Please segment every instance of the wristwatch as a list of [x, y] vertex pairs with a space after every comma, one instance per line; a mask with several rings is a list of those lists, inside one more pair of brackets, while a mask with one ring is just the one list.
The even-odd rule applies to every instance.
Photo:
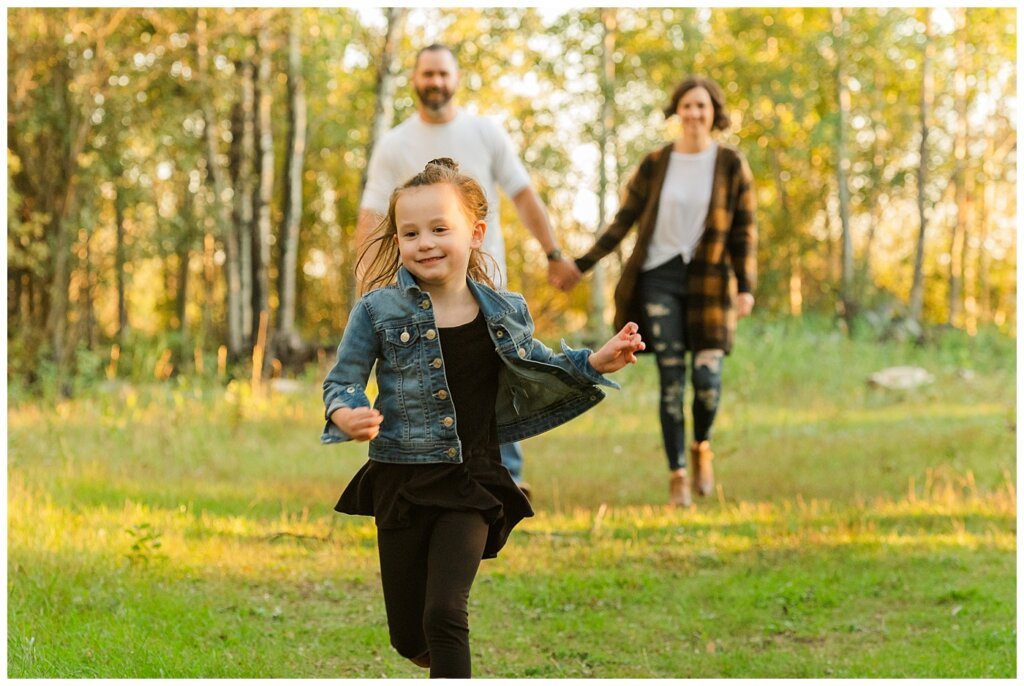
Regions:
[[559, 247], [555, 247], [555, 248], [546, 254], [547, 260], [550, 262], [561, 260], [563, 255], [562, 251]]

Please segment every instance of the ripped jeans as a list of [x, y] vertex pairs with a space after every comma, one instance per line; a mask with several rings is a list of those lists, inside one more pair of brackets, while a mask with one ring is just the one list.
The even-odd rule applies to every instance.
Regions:
[[637, 285], [638, 293], [644, 308], [643, 335], [649, 349], [654, 351], [658, 367], [660, 386], [659, 412], [664, 446], [670, 471], [686, 467], [684, 400], [687, 368], [686, 353], [690, 350], [690, 373], [693, 390], [692, 408], [694, 441], [708, 440], [718, 407], [721, 390], [721, 374], [724, 355], [722, 350], [693, 351], [687, 334], [686, 313], [686, 266], [680, 255], [664, 264], [641, 273]]

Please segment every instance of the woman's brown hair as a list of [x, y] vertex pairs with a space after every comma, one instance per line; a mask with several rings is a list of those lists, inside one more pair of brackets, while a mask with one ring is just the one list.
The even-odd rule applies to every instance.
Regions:
[[[395, 211], [397, 201], [403, 191], [410, 188], [442, 184], [449, 184], [454, 188], [460, 200], [463, 211], [472, 222], [485, 221], [488, 209], [488, 203], [483, 189], [475, 179], [459, 172], [459, 164], [450, 158], [438, 158], [427, 163], [422, 171], [391, 193], [387, 215], [380, 223], [373, 237], [359, 257], [357, 268], [371, 255], [367, 273], [363, 281], [363, 293], [393, 283], [401, 263], [401, 259], [396, 240], [397, 226]], [[494, 284], [490, 274], [498, 274], [498, 265], [491, 256], [474, 247], [471, 252], [468, 268], [468, 277], [494, 289]]]
[[702, 87], [708, 92], [713, 106], [714, 113], [712, 130], [724, 130], [729, 127], [730, 121], [724, 105], [724, 95], [720, 86], [713, 80], [707, 77], [697, 76], [689, 76], [679, 83], [672, 95], [668, 104], [663, 111], [667, 119], [677, 113], [678, 104], [682, 97], [690, 90], [697, 87]]

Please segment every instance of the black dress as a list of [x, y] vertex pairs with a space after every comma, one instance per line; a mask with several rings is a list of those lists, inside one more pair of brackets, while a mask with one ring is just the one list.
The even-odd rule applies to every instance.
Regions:
[[447, 381], [455, 409], [457, 434], [463, 445], [463, 463], [396, 464], [370, 460], [358, 471], [341, 496], [334, 510], [347, 514], [375, 516], [377, 528], [403, 528], [418, 520], [435, 517], [444, 510], [479, 510], [490, 527], [483, 558], [495, 558], [518, 521], [534, 514], [529, 502], [513, 481], [507, 469], [501, 464], [496, 424], [495, 403], [499, 371], [502, 363], [493, 345], [483, 316], [480, 312], [472, 322], [456, 327], [438, 328]]

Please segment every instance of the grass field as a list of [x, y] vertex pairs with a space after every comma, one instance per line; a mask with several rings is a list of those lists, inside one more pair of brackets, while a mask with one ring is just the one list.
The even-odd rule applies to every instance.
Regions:
[[[657, 422], [657, 387], [652, 358], [618, 375], [623, 388], [582, 418], [523, 444], [538, 516], [523, 522], [497, 560], [484, 561], [470, 601], [474, 673], [486, 677], [1012, 677], [1016, 676], [1016, 425], [1014, 341], [992, 339], [923, 348], [857, 342], [794, 323], [751, 322], [742, 327], [736, 353], [726, 360], [723, 403], [715, 434], [719, 492], [688, 512], [665, 508], [667, 479]], [[261, 396], [239, 384], [225, 389], [182, 380], [166, 385], [96, 390], [68, 403], [17, 402], [8, 413], [8, 676], [15, 677], [409, 677], [425, 675], [388, 647], [372, 520], [333, 514], [336, 498], [365, 458], [365, 445], [318, 446], [322, 409], [315, 379], [305, 394]], [[936, 381], [916, 393], [867, 388], [868, 373], [897, 363], [925, 366]]]

